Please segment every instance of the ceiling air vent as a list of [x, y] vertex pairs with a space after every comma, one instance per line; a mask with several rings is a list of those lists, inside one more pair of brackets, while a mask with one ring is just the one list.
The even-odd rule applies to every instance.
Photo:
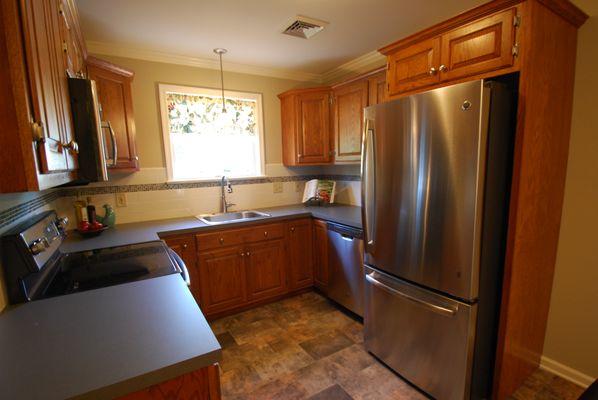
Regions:
[[306, 39], [310, 38], [318, 33], [323, 30], [325, 25], [328, 23], [323, 21], [301, 16], [297, 16], [288, 26], [283, 32], [285, 34]]

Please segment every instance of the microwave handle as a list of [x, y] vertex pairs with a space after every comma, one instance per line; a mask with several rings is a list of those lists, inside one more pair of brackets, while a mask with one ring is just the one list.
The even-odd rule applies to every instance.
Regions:
[[117, 165], [117, 145], [116, 140], [115, 133], [111, 125], [110, 121], [106, 121], [106, 122], [102, 124], [102, 127], [108, 130], [110, 134], [112, 146], [112, 165], [113, 167]]

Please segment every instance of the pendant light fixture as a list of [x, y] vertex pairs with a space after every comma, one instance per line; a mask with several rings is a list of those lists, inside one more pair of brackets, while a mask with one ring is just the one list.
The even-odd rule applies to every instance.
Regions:
[[224, 89], [223, 72], [222, 59], [222, 55], [227, 53], [227, 49], [221, 48], [216, 48], [212, 51], [219, 56], [220, 68], [221, 81], [222, 103], [222, 113], [226, 113], [225, 102]]

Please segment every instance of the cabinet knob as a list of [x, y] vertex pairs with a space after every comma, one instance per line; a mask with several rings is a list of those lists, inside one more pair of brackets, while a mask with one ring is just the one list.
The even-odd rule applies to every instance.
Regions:
[[290, 231], [291, 229], [291, 232], [295, 232], [295, 227], [291, 227]]
[[245, 253], [246, 256], [250, 256], [250, 252], [249, 251]]
[[241, 252], [240, 255], [242, 257], [246, 256], [245, 255], [245, 253]]
[[188, 247], [188, 243], [187, 245], [186, 243], [182, 245], [183, 250], [184, 249], [187, 249]]
[[297, 156], [298, 159], [302, 158], [304, 156], [302, 154], [298, 153]]
[[432, 67], [431, 67], [429, 71], [429, 75], [431, 76], [436, 74], [437, 72], [436, 68]]
[[267, 237], [268, 235], [268, 231], [264, 231], [264, 237]]
[[224, 244], [224, 238], [220, 237], [219, 240], [220, 244]]
[[35, 142], [44, 143], [45, 141], [45, 137], [44, 126], [43, 122], [32, 122], [31, 126], [33, 139]]
[[448, 71], [448, 67], [446, 67], [443, 63], [441, 66], [440, 64], [439, 71], [442, 72], [446, 72]]
[[70, 142], [66, 143], [62, 143], [62, 147], [68, 149], [72, 152], [78, 154], [79, 150], [78, 149], [78, 145], [76, 141], [72, 140]]

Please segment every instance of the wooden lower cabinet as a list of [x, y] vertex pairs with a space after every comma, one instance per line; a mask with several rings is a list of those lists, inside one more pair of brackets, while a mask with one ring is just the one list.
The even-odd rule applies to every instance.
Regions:
[[207, 315], [213, 314], [240, 306], [245, 303], [247, 298], [246, 283], [246, 275], [244, 257], [244, 248], [239, 246], [226, 247], [228, 248], [207, 251], [199, 253], [198, 262], [200, 274], [200, 295], [202, 311]]
[[250, 245], [248, 246], [244, 256], [246, 273], [247, 291], [248, 301], [259, 300], [284, 294], [287, 290], [286, 277], [285, 269], [286, 265], [285, 245], [283, 240], [271, 240], [266, 242]]
[[183, 400], [221, 400], [221, 394], [219, 372], [219, 367], [217, 363], [209, 366], [180, 376], [121, 397], [118, 400], [170, 400], [174, 399]]
[[314, 220], [314, 242], [313, 246], [314, 250], [314, 285], [325, 293], [328, 289], [329, 275], [328, 254], [327, 222], [320, 220]]
[[289, 290], [297, 290], [302, 288], [311, 287], [313, 284], [313, 263], [312, 222], [311, 218], [288, 222], [287, 224], [288, 244]]

